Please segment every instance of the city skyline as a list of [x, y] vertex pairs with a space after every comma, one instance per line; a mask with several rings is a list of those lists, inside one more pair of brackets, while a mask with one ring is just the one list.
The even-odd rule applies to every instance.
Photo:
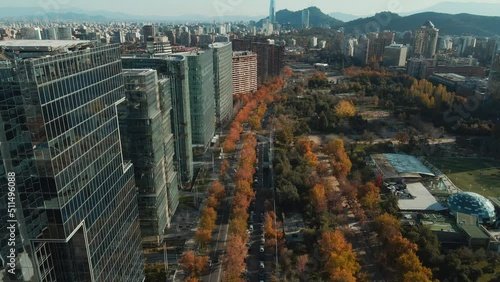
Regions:
[[[27, 0], [20, 4], [10, 7], [19, 8], [27, 7], [34, 8], [40, 8], [40, 13], [47, 12], [51, 13], [56, 12], [62, 12], [70, 10], [76, 12], [90, 12], [103, 11], [117, 13], [125, 13], [140, 16], [156, 16], [175, 17], [187, 15], [228, 16], [240, 15], [260, 17], [264, 17], [269, 14], [269, 0], [257, 0], [252, 2], [220, 0], [211, 1], [189, 0], [190, 5], [163, 2], [156, 0], [149, 0], [150, 5], [137, 6], [136, 3], [129, 0], [122, 1], [120, 6], [118, 7], [112, 3], [95, 0], [91, 0], [84, 2], [72, 1], [66, 4], [65, 1], [58, 1], [54, 4], [44, 4], [39, 1], [33, 0]], [[417, 2], [405, 2], [397, 0], [377, 1], [359, 0], [355, 6], [350, 3], [332, 3], [326, 0], [316, 0], [297, 2], [288, 2], [284, 5], [284, 0], [276, 1], [276, 11], [286, 9], [294, 11], [301, 10], [310, 6], [316, 6], [326, 13], [345, 13], [360, 16], [371, 15], [383, 11], [389, 11], [397, 13], [405, 14], [427, 10], [440, 4], [460, 3], [469, 4], [500, 4], [500, 0], [484, 0], [478, 1], [456, 0], [451, 1], [443, 0], [425, 0]], [[474, 13], [486, 15], [492, 15], [493, 12], [487, 6]], [[468, 12], [453, 9], [452, 13]], [[165, 12], [157, 12], [162, 10], [165, 7]], [[152, 5], [156, 9], [149, 9]]]

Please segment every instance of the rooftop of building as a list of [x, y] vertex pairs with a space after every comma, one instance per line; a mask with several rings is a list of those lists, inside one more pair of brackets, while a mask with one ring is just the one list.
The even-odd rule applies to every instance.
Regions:
[[217, 43], [213, 43], [208, 46], [211, 48], [220, 48], [230, 45], [232, 45], [232, 42], [215, 42]]
[[61, 52], [76, 51], [92, 47], [96, 44], [92, 41], [80, 40], [8, 40], [6, 41], [0, 41], [0, 48], [5, 50], [21, 52]]
[[448, 80], [455, 82], [464, 82], [466, 78], [466, 77], [453, 73], [433, 73], [433, 76]]
[[435, 177], [435, 176], [421, 161], [414, 157], [409, 155], [399, 154], [375, 154], [371, 156], [373, 161], [382, 174], [384, 179], [405, 178], [418, 178], [422, 175]]
[[429, 213], [431, 214], [421, 214], [420, 223], [423, 225], [428, 227], [433, 231], [440, 232], [438, 231], [445, 232], [452, 232], [456, 233], [460, 232], [460, 230], [456, 224], [456, 222], [453, 218], [444, 216], [443, 215], [434, 213]]
[[406, 48], [407, 46], [403, 44], [399, 44], [393, 43], [394, 44], [389, 44], [391, 45], [384, 47], [387, 48], [401, 48], [405, 47]]
[[456, 218], [458, 227], [462, 229], [469, 237], [476, 239], [489, 239], [490, 237], [480, 225], [478, 224], [478, 220], [477, 216], [467, 214], [458, 212], [456, 215]]
[[407, 211], [441, 211], [447, 209], [437, 201], [437, 200], [422, 183], [418, 182], [414, 183], [407, 184], [406, 188], [404, 192], [399, 192], [400, 198], [399, 196], [398, 206], [400, 210]]

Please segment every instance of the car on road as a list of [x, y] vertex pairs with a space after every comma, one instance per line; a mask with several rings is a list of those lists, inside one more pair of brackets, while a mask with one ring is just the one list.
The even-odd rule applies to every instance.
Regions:
[[263, 253], [265, 250], [264, 245], [260, 245], [259, 250], [259, 252]]
[[264, 244], [265, 244], [265, 239], [263, 236], [261, 239], [261, 243]]
[[259, 266], [260, 269], [264, 269], [265, 267], [264, 261], [260, 261]]
[[263, 272], [259, 272], [259, 279], [260, 281], [264, 281], [265, 279], [265, 273]]
[[249, 225], [249, 229], [250, 231], [254, 231], [254, 226], [253, 225]]

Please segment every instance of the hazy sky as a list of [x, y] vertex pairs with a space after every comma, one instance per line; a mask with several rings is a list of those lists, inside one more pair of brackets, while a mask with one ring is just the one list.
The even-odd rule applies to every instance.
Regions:
[[[57, 11], [58, 7], [65, 9], [72, 8], [77, 8], [87, 10], [105, 10], [128, 13], [139, 15], [163, 15], [168, 16], [192, 14], [203, 14], [212, 16], [237, 15], [255, 16], [268, 14], [269, 0], [148, 0], [56, 0], [21, 0], [22, 4], [14, 1], [10, 1], [9, 5], [39, 7], [43, 10]], [[450, 2], [450, 0], [421, 0], [417, 1], [405, 0], [328, 0], [276, 0], [276, 10], [286, 9], [293, 10], [299, 10], [311, 5], [317, 6], [325, 13], [339, 12], [357, 15], [370, 15], [377, 12], [390, 10], [397, 13], [401, 13], [422, 10], [442, 2]], [[500, 3], [500, 0], [453, 0], [453, 2], [466, 2], [470, 3], [477, 2]], [[48, 5], [45, 3], [57, 3], [57, 5]]]

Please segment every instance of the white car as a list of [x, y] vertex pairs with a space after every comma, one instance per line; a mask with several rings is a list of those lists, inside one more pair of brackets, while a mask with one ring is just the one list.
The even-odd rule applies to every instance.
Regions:
[[264, 245], [260, 245], [259, 250], [262, 254], [265, 250]]
[[260, 269], [264, 269], [265, 267], [265, 265], [263, 261], [260, 261], [259, 265]]
[[255, 230], [254, 229], [253, 225], [249, 225], [249, 230], [251, 231]]

